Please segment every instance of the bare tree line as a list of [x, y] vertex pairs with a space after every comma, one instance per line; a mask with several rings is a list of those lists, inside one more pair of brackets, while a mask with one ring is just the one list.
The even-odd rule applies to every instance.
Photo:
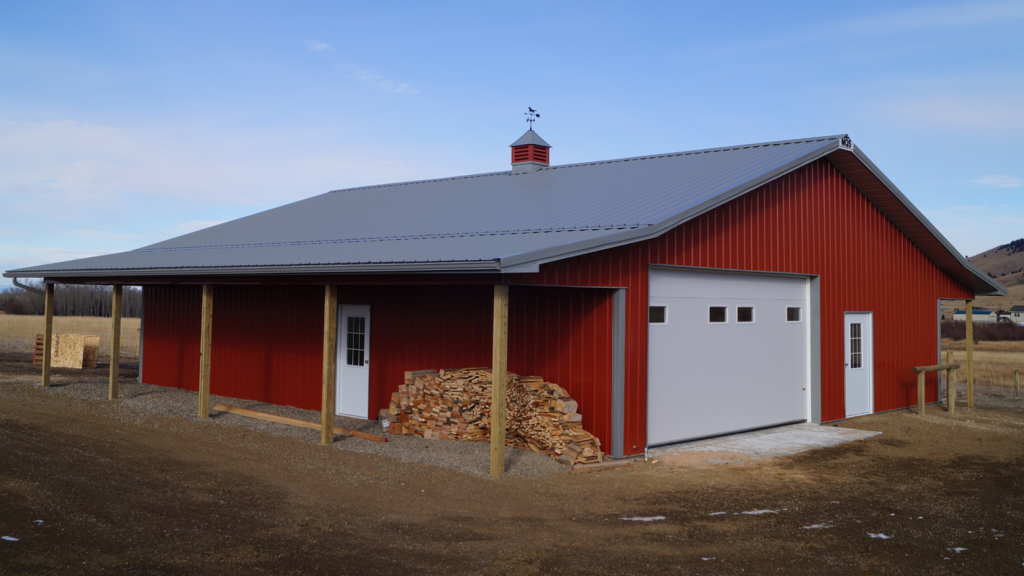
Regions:
[[[110, 317], [112, 306], [112, 286], [56, 284], [54, 298], [54, 316], [87, 316]], [[0, 289], [0, 311], [10, 314], [44, 315], [45, 301], [43, 296], [12, 286]], [[141, 317], [142, 309], [142, 288], [125, 286], [122, 292], [122, 317]], [[40, 281], [26, 281], [26, 285], [43, 289], [45, 285]]]

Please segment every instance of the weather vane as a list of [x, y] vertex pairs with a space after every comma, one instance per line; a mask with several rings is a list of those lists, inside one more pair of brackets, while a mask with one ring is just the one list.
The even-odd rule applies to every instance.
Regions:
[[528, 112], [523, 114], [527, 116], [526, 120], [530, 125], [530, 130], [532, 130], [532, 125], [535, 120], [540, 117], [539, 113], [535, 110], [528, 106]]

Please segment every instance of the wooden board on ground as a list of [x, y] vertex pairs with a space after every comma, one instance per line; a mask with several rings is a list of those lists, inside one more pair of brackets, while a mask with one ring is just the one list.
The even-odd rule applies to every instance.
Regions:
[[[235, 414], [261, 420], [294, 426], [320, 430], [322, 424], [295, 419], [221, 404], [214, 405], [214, 410]], [[377, 442], [389, 442], [386, 437], [358, 431], [346, 429], [341, 427], [334, 427], [333, 432], [340, 435], [351, 436]]]
[[[82, 334], [55, 334], [52, 337], [51, 367], [80, 369], [84, 367], [96, 367], [99, 344], [99, 336]], [[34, 355], [33, 364], [42, 363], [42, 335], [37, 335], [36, 353]]]
[[632, 461], [626, 460], [622, 460], [591, 464], [576, 464], [570, 471], [571, 474], [576, 474], [601, 471], [604, 470], [619, 468], [626, 468], [631, 466]]

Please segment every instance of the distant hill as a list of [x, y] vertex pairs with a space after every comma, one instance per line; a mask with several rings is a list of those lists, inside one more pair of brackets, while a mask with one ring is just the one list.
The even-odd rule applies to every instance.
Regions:
[[1024, 284], [1024, 238], [1022, 238], [989, 250], [968, 258], [971, 263], [1007, 287]]
[[[1008, 296], [978, 296], [974, 306], [987, 308], [991, 310], [1006, 310], [1015, 305], [1024, 305], [1024, 238], [1022, 238], [967, 258], [971, 263], [982, 271], [987, 273], [1008, 289]], [[954, 311], [963, 309], [963, 301], [946, 300], [942, 302], [942, 314], [947, 320]]]

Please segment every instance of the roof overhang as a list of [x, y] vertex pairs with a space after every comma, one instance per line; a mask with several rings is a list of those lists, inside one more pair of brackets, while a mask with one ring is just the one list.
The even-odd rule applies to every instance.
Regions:
[[675, 227], [729, 202], [809, 163], [825, 157], [837, 169], [939, 267], [979, 295], [1007, 295], [1006, 288], [967, 261], [952, 245], [873, 163], [843, 135], [827, 146], [813, 152], [752, 180], [657, 225], [625, 231], [618, 234], [544, 250], [516, 255], [499, 259], [504, 272], [593, 252], [657, 237]]

